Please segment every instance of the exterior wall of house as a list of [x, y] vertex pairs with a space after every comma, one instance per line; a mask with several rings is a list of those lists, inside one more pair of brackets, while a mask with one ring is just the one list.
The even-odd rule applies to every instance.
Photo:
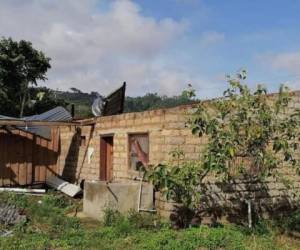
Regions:
[[52, 128], [50, 139], [46, 139], [25, 131], [11, 127], [6, 128], [0, 128], [0, 187], [30, 186], [32, 185], [43, 184], [49, 176], [59, 173], [58, 163], [59, 151], [59, 132], [57, 128]]
[[[114, 144], [113, 149], [113, 179], [119, 180], [137, 177], [139, 173], [131, 169], [129, 165], [129, 135], [139, 133], [147, 133], [149, 137], [149, 163], [154, 165], [160, 163], [168, 161], [171, 157], [169, 151], [180, 149], [185, 153], [186, 159], [195, 160], [199, 157], [201, 150], [205, 144], [205, 139], [193, 136], [189, 128], [186, 127], [187, 114], [191, 111], [191, 106], [182, 106], [174, 108], [157, 110], [135, 113], [131, 113], [97, 118], [96, 126], [84, 126], [80, 128], [68, 127], [60, 128], [61, 138], [61, 154], [59, 159], [61, 174], [67, 179], [71, 181], [90, 180], [98, 180], [100, 172], [100, 136], [113, 135]], [[85, 144], [80, 145], [81, 137], [85, 137]], [[94, 151], [89, 160], [88, 151]]]
[[[131, 113], [97, 118], [96, 126], [86, 126], [75, 128], [64, 127], [60, 129], [61, 137], [61, 151], [59, 162], [62, 176], [70, 181], [79, 183], [82, 179], [89, 180], [99, 180], [100, 166], [100, 136], [113, 135], [114, 140], [113, 151], [113, 179], [120, 181], [137, 177], [139, 173], [129, 168], [129, 144], [128, 139], [130, 134], [135, 133], [148, 133], [149, 137], [149, 163], [154, 165], [160, 163], [165, 162], [171, 159], [169, 152], [173, 150], [182, 150], [185, 154], [185, 159], [190, 160], [195, 160], [199, 158], [207, 142], [206, 138], [199, 138], [191, 134], [190, 129], [186, 127], [186, 122], [189, 114], [192, 110], [194, 106], [179, 106], [179, 107], [134, 113]], [[225, 186], [215, 183], [214, 177], [208, 177], [207, 180], [206, 190], [207, 194], [203, 198], [202, 206], [204, 211], [214, 214], [218, 214], [219, 208], [224, 206], [233, 211], [248, 211], [244, 207], [240, 207], [241, 201], [245, 201], [249, 198], [254, 199], [258, 209], [267, 212], [271, 208], [285, 209], [288, 204], [289, 209], [293, 209], [294, 203], [292, 198], [291, 191], [287, 189], [275, 179], [269, 179], [263, 183], [249, 183], [245, 182], [235, 183]], [[166, 216], [173, 210], [173, 204], [166, 202], [162, 195], [156, 194], [156, 205], [159, 211], [162, 215]], [[300, 187], [300, 177], [295, 172], [287, 168], [282, 167], [281, 172], [286, 176], [295, 180], [293, 191], [298, 191]], [[290, 94], [292, 98], [289, 109], [290, 111], [296, 108], [300, 108], [300, 92], [294, 92]], [[274, 95], [270, 95], [271, 101]], [[234, 214], [233, 218], [237, 218]]]

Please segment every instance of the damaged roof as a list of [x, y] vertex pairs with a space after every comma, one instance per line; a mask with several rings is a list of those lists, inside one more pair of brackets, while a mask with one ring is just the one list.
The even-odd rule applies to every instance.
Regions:
[[[63, 122], [72, 120], [72, 117], [70, 113], [64, 108], [59, 106], [55, 108], [41, 114], [19, 118], [11, 117], [0, 115], [0, 120], [12, 120], [25, 121], [23, 122], [30, 121], [41, 121], [54, 122], [63, 121]], [[19, 129], [35, 134], [44, 138], [49, 139], [51, 138], [51, 128], [46, 126], [15, 126]]]

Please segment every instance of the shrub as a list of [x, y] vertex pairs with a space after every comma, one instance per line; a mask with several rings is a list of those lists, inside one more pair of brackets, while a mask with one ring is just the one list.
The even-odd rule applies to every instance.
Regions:
[[102, 221], [104, 226], [112, 226], [116, 224], [120, 219], [121, 221], [121, 217], [123, 217], [120, 213], [120, 212], [115, 209], [108, 207], [106, 207], [103, 211], [104, 214], [103, 219]]
[[5, 203], [9, 204], [14, 205], [19, 208], [23, 208], [28, 207], [28, 198], [27, 196], [23, 194], [19, 194], [11, 192], [2, 192], [0, 195], [0, 199]]
[[135, 210], [130, 210], [127, 216], [130, 223], [131, 224], [137, 229], [158, 229], [162, 227], [164, 225], [163, 224], [160, 217], [157, 215], [156, 214], [143, 212], [144, 213], [133, 211]]
[[66, 208], [73, 205], [73, 204], [68, 198], [61, 194], [49, 194], [47, 195], [42, 197], [42, 203], [46, 205], [47, 206], [61, 208]]
[[275, 227], [280, 229], [281, 230], [279, 231], [291, 233], [289, 232], [295, 232], [300, 233], [300, 210], [298, 210], [288, 215], [281, 216], [274, 219], [273, 223]]
[[224, 93], [222, 98], [209, 103], [201, 102], [196, 110], [189, 119], [189, 123], [192, 133], [200, 137], [206, 136], [208, 140], [207, 148], [201, 160], [203, 168], [215, 174], [225, 181], [234, 178], [246, 177], [252, 180], [259, 180], [269, 176], [273, 176], [280, 180], [282, 179], [277, 170], [277, 166], [284, 165], [287, 167], [292, 167], [300, 174], [300, 161], [297, 157], [300, 139], [300, 110], [288, 111], [290, 99], [287, 87], [282, 85], [279, 90], [279, 93], [271, 99], [267, 92], [267, 89], [260, 85], [253, 91], [242, 81], [246, 78], [246, 72], [243, 71], [234, 78], [229, 77], [229, 87]]
[[[300, 110], [288, 111], [290, 99], [287, 86], [281, 86], [278, 94], [271, 99], [264, 87], [260, 85], [253, 91], [243, 82], [246, 77], [246, 71], [239, 72], [236, 78], [228, 77], [229, 86], [221, 98], [211, 102], [200, 102], [193, 112], [189, 117], [188, 124], [193, 134], [200, 137], [204, 137], [209, 140], [205, 149], [198, 161], [191, 162], [185, 161], [179, 161], [175, 164], [160, 164], [149, 169], [146, 174], [158, 190], [170, 201], [174, 201], [183, 205], [174, 217], [183, 228], [189, 226], [193, 216], [180, 216], [180, 211], [195, 212], [199, 204], [201, 192], [205, 192], [201, 188], [204, 179], [208, 174], [217, 177], [216, 181], [220, 181], [224, 184], [230, 183], [236, 179], [245, 179], [250, 182], [260, 182], [269, 177], [273, 177], [287, 186], [293, 182], [281, 174], [277, 167], [282, 166], [293, 168], [295, 173], [300, 173], [299, 145], [300, 141]], [[246, 199], [254, 199], [254, 195], [250, 192], [239, 198], [242, 202]], [[182, 155], [175, 152], [176, 157]]]

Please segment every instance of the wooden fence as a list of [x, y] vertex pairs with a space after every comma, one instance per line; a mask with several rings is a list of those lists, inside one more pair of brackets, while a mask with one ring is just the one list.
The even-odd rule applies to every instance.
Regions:
[[23, 186], [44, 183], [47, 177], [54, 174], [58, 174], [59, 170], [58, 159], [60, 151], [59, 132], [59, 128], [52, 128], [51, 133], [51, 141], [32, 134], [17, 129], [9, 130], [0, 129], [0, 186]]

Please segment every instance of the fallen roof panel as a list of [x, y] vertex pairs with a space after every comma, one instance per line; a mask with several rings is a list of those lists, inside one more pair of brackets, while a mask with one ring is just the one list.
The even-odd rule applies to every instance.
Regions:
[[72, 120], [72, 116], [67, 110], [62, 107], [57, 107], [41, 114], [19, 118], [4, 116], [0, 115], [0, 125], [13, 126], [17, 126], [17, 128], [38, 135], [47, 139], [51, 139], [51, 130], [50, 126], [57, 126], [74, 125], [70, 121]]

